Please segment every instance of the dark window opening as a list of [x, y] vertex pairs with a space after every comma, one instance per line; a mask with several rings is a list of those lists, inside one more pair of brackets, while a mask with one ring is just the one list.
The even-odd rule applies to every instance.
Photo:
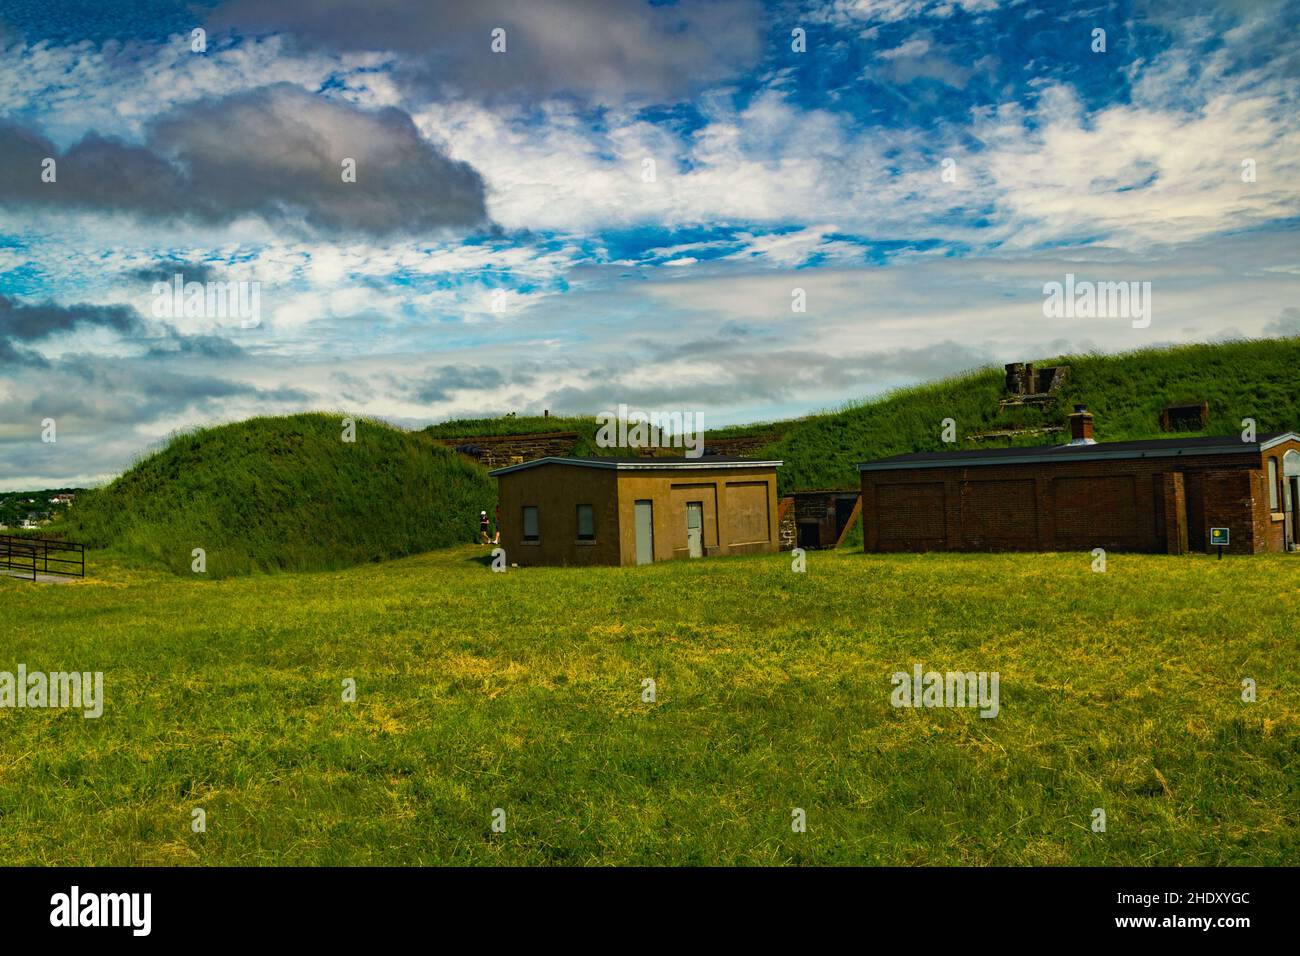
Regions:
[[540, 540], [538, 516], [538, 508], [535, 506], [525, 506], [523, 509], [523, 519], [522, 523], [523, 533], [523, 541], [528, 542], [535, 542]]
[[578, 504], [577, 509], [577, 541], [595, 541], [594, 518], [594, 510], [591, 504]]
[[856, 497], [841, 497], [836, 499], [835, 503], [836, 525], [837, 534], [842, 533], [848, 522], [857, 503]]

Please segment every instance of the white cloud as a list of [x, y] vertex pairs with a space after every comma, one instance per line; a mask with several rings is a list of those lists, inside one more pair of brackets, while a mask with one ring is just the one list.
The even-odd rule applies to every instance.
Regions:
[[287, 81], [315, 91], [333, 77], [344, 84], [343, 97], [364, 106], [393, 105], [391, 84], [374, 70], [392, 61], [392, 56], [372, 53], [331, 54], [291, 50], [282, 37], [251, 38], [235, 44], [228, 40], [210, 44], [206, 53], [191, 53], [189, 35], [177, 34], [160, 45], [124, 47], [114, 41], [98, 47], [88, 41], [60, 47], [45, 41], [0, 47], [0, 114], [38, 116], [44, 133], [64, 148], [88, 130], [136, 140], [149, 119], [179, 104]]
[[987, 12], [996, 9], [1002, 0], [832, 0], [814, 13], [818, 18], [842, 26], [866, 23], [887, 23], [901, 21], [923, 16], [928, 16], [942, 19], [950, 16], [958, 9], [971, 13]]

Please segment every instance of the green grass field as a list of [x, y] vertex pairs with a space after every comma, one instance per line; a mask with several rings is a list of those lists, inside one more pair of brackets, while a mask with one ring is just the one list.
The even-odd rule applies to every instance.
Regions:
[[[350, 570], [208, 579], [91, 560], [92, 579], [63, 587], [0, 578], [0, 612], [6, 640], [0, 670], [103, 670], [107, 704], [100, 720], [54, 711], [0, 709], [0, 864], [1294, 864], [1300, 847], [1300, 560], [1293, 556], [1227, 558], [1111, 555], [1106, 574], [1092, 573], [1089, 554], [867, 556], [847, 551], [810, 553], [807, 574], [791, 573], [788, 555], [669, 563], [646, 568], [487, 570], [480, 549], [464, 546]], [[889, 675], [913, 667], [1000, 672], [1001, 715], [988, 721], [969, 710], [891, 708]], [[1242, 678], [1258, 681], [1259, 701], [1242, 703]], [[791, 832], [794, 807], [807, 811], [807, 833]], [[191, 832], [191, 811], [206, 810], [207, 832]], [[357, 702], [342, 702], [343, 679], [356, 679]], [[657, 702], [642, 702], [642, 679], [656, 681]], [[492, 833], [492, 811], [506, 810], [506, 833]], [[1104, 834], [1089, 828], [1096, 807], [1108, 814]]]

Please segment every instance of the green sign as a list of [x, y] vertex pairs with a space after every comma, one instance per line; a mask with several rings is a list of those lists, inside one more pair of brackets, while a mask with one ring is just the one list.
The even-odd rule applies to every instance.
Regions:
[[1211, 538], [1210, 542], [1212, 546], [1229, 546], [1229, 528], [1210, 528]]

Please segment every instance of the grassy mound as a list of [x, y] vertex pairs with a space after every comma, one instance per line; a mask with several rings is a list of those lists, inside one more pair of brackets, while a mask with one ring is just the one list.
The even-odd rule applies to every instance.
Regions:
[[[1206, 429], [1186, 435], [1223, 435], [1241, 431], [1243, 418], [1254, 418], [1260, 434], [1300, 427], [1300, 393], [1294, 387], [1295, 368], [1300, 364], [1300, 337], [1185, 346], [1111, 355], [1065, 356], [1035, 360], [1036, 366], [1069, 365], [1069, 376], [1055, 404], [1047, 410], [1026, 407], [999, 409], [999, 400], [1005, 396], [1003, 369], [987, 369], [899, 391], [880, 399], [774, 426], [782, 437], [759, 453], [786, 461], [778, 473], [780, 490], [856, 486], [856, 462], [911, 452], [1063, 443], [1068, 435], [1031, 435], [1009, 440], [971, 441], [973, 433], [998, 429], [1064, 425], [1074, 403], [1084, 403], [1096, 417], [1095, 428], [1099, 442], [1174, 437], [1161, 431], [1159, 417], [1164, 405], [1208, 401], [1210, 411]], [[955, 445], [944, 445], [941, 435], [945, 418], [954, 419], [960, 441]]]
[[205, 549], [208, 575], [217, 577], [254, 571], [330, 569], [472, 541], [477, 534], [479, 509], [491, 510], [496, 491], [482, 470], [422, 437], [372, 420], [356, 419], [355, 442], [343, 442], [343, 416], [317, 413], [262, 418], [181, 434], [107, 486], [79, 497], [64, 526], [72, 537], [87, 544], [191, 573], [193, 548]]
[[[1069, 376], [1057, 402], [1049, 409], [998, 407], [1005, 394], [1003, 368], [981, 369], [799, 419], [709, 428], [706, 442], [744, 435], [776, 435], [770, 444], [747, 452], [750, 457], [781, 458], [786, 465], [777, 472], [780, 493], [803, 489], [857, 486], [857, 462], [909, 452], [1061, 443], [1067, 437], [1057, 434], [1031, 434], [1009, 439], [972, 440], [974, 433], [1064, 425], [1074, 403], [1086, 403], [1096, 417], [1096, 435], [1102, 441], [1171, 437], [1160, 430], [1159, 413], [1165, 405], [1208, 401], [1210, 414], [1206, 429], [1191, 434], [1229, 434], [1240, 430], [1242, 418], [1254, 418], [1261, 433], [1300, 427], [1300, 393], [1294, 388], [1294, 369], [1300, 365], [1300, 337], [1155, 348], [1114, 355], [1094, 354], [1031, 359], [1037, 366], [1069, 365]], [[580, 432], [575, 454], [610, 455], [636, 452], [595, 447], [595, 417], [507, 417], [443, 422], [425, 429], [425, 435], [442, 438], [516, 434], [568, 430]], [[959, 443], [945, 446], [940, 437], [946, 417], [956, 421]]]
[[459, 438], [535, 434], [554, 432], [573, 431], [580, 433], [580, 437], [594, 439], [598, 426], [594, 415], [573, 417], [543, 416], [511, 416], [492, 418], [466, 419], [453, 419], [428, 426], [422, 431], [429, 436], [436, 438]]

